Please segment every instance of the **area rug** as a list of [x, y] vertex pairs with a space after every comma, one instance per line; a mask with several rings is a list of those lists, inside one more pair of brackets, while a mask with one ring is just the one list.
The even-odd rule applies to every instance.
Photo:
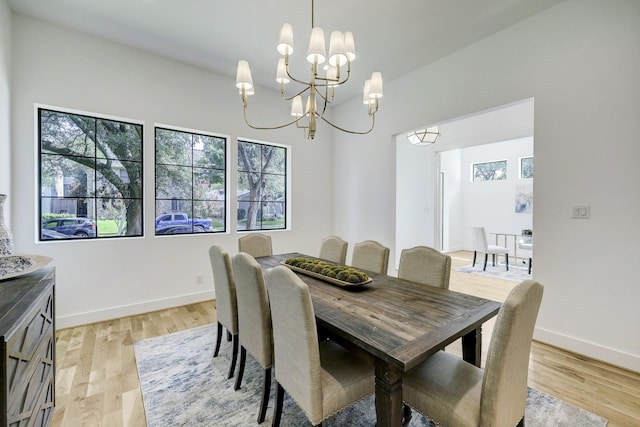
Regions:
[[483, 271], [483, 262], [477, 262], [475, 266], [469, 265], [455, 269], [455, 271], [471, 274], [475, 274], [489, 277], [521, 282], [521, 281], [531, 279], [532, 277], [528, 272], [528, 265], [524, 264], [511, 265], [511, 262], [507, 272], [504, 264], [498, 264], [494, 267], [490, 262], [487, 264], [486, 271]]
[[[233, 379], [227, 379], [231, 353], [231, 344], [224, 339], [218, 358], [212, 358], [215, 345], [216, 328], [211, 324], [159, 337], [136, 341], [134, 347], [148, 427], [181, 426], [218, 427], [231, 426], [258, 426], [256, 420], [261, 397], [262, 369], [248, 354], [241, 390], [233, 391]], [[538, 391], [529, 388], [525, 425], [532, 427], [566, 426], [601, 427], [608, 423], [605, 419]], [[375, 426], [375, 409], [373, 396], [355, 404], [324, 422], [322, 426]], [[290, 398], [285, 394], [281, 427], [310, 426], [308, 420]], [[414, 411], [410, 426], [436, 426], [432, 422]], [[266, 419], [260, 426], [270, 426], [275, 392], [273, 388]]]

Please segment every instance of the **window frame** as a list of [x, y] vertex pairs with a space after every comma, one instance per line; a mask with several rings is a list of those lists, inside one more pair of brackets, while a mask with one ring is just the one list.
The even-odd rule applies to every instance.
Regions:
[[[471, 169], [470, 172], [471, 182], [475, 183], [478, 182], [504, 181], [508, 178], [508, 159], [502, 159], [500, 160], [485, 161], [479, 162], [474, 162], [470, 164]], [[495, 163], [504, 163], [504, 177], [488, 179], [476, 179], [475, 168], [478, 165], [491, 164]]]
[[[145, 124], [143, 120], [139, 120], [63, 107], [35, 103], [34, 107], [35, 147], [37, 155], [34, 160], [35, 164], [37, 204], [38, 206], [34, 220], [35, 240], [36, 244], [65, 241], [86, 241], [124, 238], [144, 238], [144, 216], [145, 211], [144, 200], [144, 136]], [[98, 224], [99, 201], [105, 197], [98, 196], [94, 184], [93, 195], [69, 197], [63, 197], [63, 199], [79, 199], [92, 200], [93, 206], [94, 218], [76, 216], [72, 218], [92, 220], [95, 227], [95, 236], [88, 236], [80, 238], [71, 234], [66, 238], [53, 238], [43, 239], [43, 200], [47, 198], [54, 199], [54, 197], [43, 197], [43, 176], [42, 172], [43, 160], [43, 155], [53, 155], [42, 151], [42, 111], [47, 112], [85, 117], [97, 121], [101, 120], [115, 122], [140, 127], [140, 133], [139, 160], [125, 160], [114, 157], [118, 162], [134, 162], [139, 164], [139, 198], [110, 198], [120, 200], [137, 200], [139, 204], [139, 216], [140, 230], [137, 234], [121, 235], [100, 235]], [[97, 183], [98, 169], [90, 168], [93, 172], [94, 182]], [[64, 158], [77, 157], [77, 153], [67, 155], [55, 154]], [[93, 156], [94, 161], [104, 158], [98, 156], [96, 149]], [[52, 217], [48, 221], [56, 218]]]
[[236, 172], [235, 182], [236, 190], [235, 219], [236, 221], [235, 232], [240, 234], [247, 233], [263, 232], [261, 233], [276, 232], [286, 230], [291, 230], [292, 219], [291, 206], [291, 169], [292, 147], [289, 145], [267, 141], [252, 139], [253, 138], [236, 137], [236, 148], [241, 142], [266, 146], [271, 146], [285, 150], [284, 155], [284, 193], [283, 200], [284, 206], [282, 210], [284, 214], [284, 222], [282, 227], [276, 228], [265, 228], [239, 229], [238, 226], [239, 223], [238, 216], [240, 201], [238, 200], [239, 178], [240, 174], [239, 163], [239, 148], [236, 152], [235, 172]]
[[[154, 127], [154, 208], [154, 236], [160, 238], [171, 236], [224, 234], [228, 234], [230, 230], [229, 222], [230, 218], [229, 188], [230, 174], [230, 153], [229, 148], [231, 139], [229, 135], [207, 131], [170, 125], [155, 122]], [[224, 192], [223, 211], [224, 225], [222, 230], [207, 230], [203, 232], [198, 232], [193, 229], [189, 232], [179, 232], [167, 234], [157, 234], [157, 229], [155, 226], [155, 218], [166, 213], [158, 213], [157, 208], [158, 200], [170, 200], [168, 199], [158, 199], [157, 194], [157, 170], [158, 164], [156, 155], [157, 135], [159, 129], [168, 131], [172, 131], [195, 135], [224, 139], [224, 158], [223, 162], [224, 168], [223, 172], [224, 180]], [[192, 189], [192, 196], [189, 201], [192, 205], [194, 201]], [[195, 168], [192, 160], [191, 169]]]

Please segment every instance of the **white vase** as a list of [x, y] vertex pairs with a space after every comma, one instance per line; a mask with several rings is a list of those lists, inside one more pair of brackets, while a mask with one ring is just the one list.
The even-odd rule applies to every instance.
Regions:
[[11, 255], [13, 252], [14, 247], [13, 236], [10, 230], [6, 225], [4, 221], [4, 205], [7, 195], [3, 194], [0, 194], [0, 256]]

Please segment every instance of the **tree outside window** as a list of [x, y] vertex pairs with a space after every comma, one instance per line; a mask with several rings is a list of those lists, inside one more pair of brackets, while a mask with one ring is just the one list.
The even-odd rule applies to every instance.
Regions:
[[142, 146], [143, 125], [105, 118], [54, 110], [38, 108], [39, 134], [40, 196], [41, 240], [76, 238], [98, 238], [142, 235], [142, 204], [143, 196], [142, 173]]
[[534, 158], [532, 157], [528, 157], [524, 158], [520, 158], [520, 178], [523, 179], [529, 178], [533, 178], [534, 168]]
[[155, 131], [156, 151], [155, 155], [156, 165], [155, 171], [156, 189], [156, 222], [155, 229], [156, 235], [167, 234], [187, 234], [201, 232], [226, 232], [226, 152], [227, 138], [199, 132], [156, 127]]
[[282, 229], [286, 228], [286, 170], [287, 148], [281, 146], [243, 141], [238, 141], [238, 187], [237, 230], [253, 230]]
[[474, 182], [478, 181], [507, 180], [507, 160], [502, 161], [498, 161], [481, 163], [476, 163], [472, 165], [472, 172], [473, 174], [472, 179]]

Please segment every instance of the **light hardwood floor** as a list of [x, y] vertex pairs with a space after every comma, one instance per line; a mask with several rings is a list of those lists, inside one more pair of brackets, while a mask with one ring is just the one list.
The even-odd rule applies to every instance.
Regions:
[[[133, 347], [134, 341], [215, 322], [215, 302], [210, 301], [57, 331], [56, 338], [56, 407], [51, 426], [145, 426], [146, 424]], [[607, 418], [609, 427], [640, 426], [640, 374], [621, 369], [540, 343], [533, 342], [528, 384], [533, 387]], [[455, 268], [470, 264], [471, 254], [467, 252], [452, 253], [451, 289], [500, 301], [504, 299], [515, 282], [455, 272]], [[493, 323], [484, 326], [483, 345], [486, 352]], [[447, 351], [459, 352], [459, 343], [454, 343]]]

